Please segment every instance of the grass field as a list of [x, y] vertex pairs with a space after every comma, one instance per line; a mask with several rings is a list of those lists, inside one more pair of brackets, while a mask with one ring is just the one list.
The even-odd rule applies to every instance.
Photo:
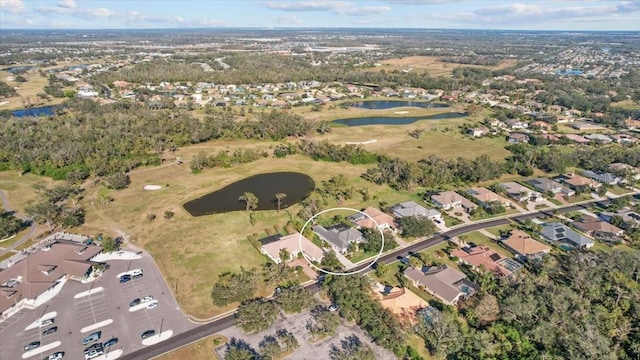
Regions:
[[623, 100], [625, 101], [616, 102], [611, 104], [611, 106], [613, 106], [631, 110], [640, 110], [640, 103], [635, 103], [631, 100]]
[[439, 57], [433, 56], [408, 56], [408, 57], [388, 59], [380, 61], [381, 66], [370, 69], [372, 71], [377, 71], [384, 70], [388, 72], [395, 70], [404, 70], [410, 68], [419, 73], [427, 73], [432, 76], [435, 76], [449, 74], [455, 69], [459, 67], [472, 67], [485, 68], [493, 70], [502, 69], [516, 64], [516, 60], [507, 60], [503, 61], [497, 66], [488, 66], [470, 65], [442, 62]]

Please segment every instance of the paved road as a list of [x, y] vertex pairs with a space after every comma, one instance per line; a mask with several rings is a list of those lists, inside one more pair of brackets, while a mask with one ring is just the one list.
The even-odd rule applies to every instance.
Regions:
[[[378, 261], [389, 264], [410, 253], [415, 253], [438, 244], [450, 238], [474, 231], [484, 228], [508, 224], [513, 221], [517, 221], [536, 218], [551, 215], [553, 211], [564, 212], [577, 211], [589, 207], [594, 203], [599, 201], [593, 201], [585, 204], [571, 205], [546, 211], [541, 211], [513, 216], [508, 218], [502, 218], [475, 223], [456, 228], [415, 243], [409, 246], [392, 252], [381, 257]], [[199, 326], [193, 329], [175, 336], [161, 343], [153, 345], [123, 356], [119, 359], [126, 360], [147, 360], [161, 355], [216, 333], [234, 325], [234, 314], [230, 314], [213, 322]], [[311, 290], [318, 291], [319, 289], [315, 282], [306, 286]], [[361, 269], [368, 266], [368, 262], [357, 267], [351, 270]], [[604, 205], [608, 204], [611, 200], [604, 200], [598, 202]]]
[[[28, 233], [24, 235], [12, 245], [7, 248], [0, 249], [0, 256], [13, 250], [19, 246], [33, 237], [36, 230], [36, 226], [35, 222], [31, 222], [30, 229]], [[5, 193], [0, 190], [0, 199], [2, 203], [4, 210], [9, 212], [13, 211], [9, 204], [8, 200]], [[16, 212], [15, 216], [23, 220], [30, 220], [29, 218]], [[1, 248], [2, 243], [0, 243]]]

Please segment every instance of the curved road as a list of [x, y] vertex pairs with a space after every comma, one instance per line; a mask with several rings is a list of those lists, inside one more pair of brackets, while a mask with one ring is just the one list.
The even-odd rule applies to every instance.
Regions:
[[[508, 224], [515, 220], [523, 220], [552, 215], [552, 211], [565, 212], [576, 211], [591, 207], [592, 203], [599, 202], [594, 200], [588, 203], [567, 206], [546, 211], [540, 211], [480, 222], [459, 227], [417, 242], [407, 247], [396, 250], [381, 257], [378, 261], [388, 264], [396, 261], [400, 258], [410, 253], [415, 253], [443, 242], [450, 238], [466, 233], [489, 227], [498, 226]], [[177, 335], [163, 342], [153, 345], [147, 347], [126, 355], [120, 358], [124, 360], [145, 360], [153, 358], [217, 333], [222, 330], [234, 325], [234, 312], [210, 323], [199, 326], [183, 333]], [[320, 290], [315, 282], [306, 286], [314, 291]], [[364, 263], [352, 269], [361, 269], [367, 267], [369, 263]], [[598, 201], [602, 204], [608, 204], [610, 200]]]
[[[30, 239], [34, 234], [36, 230], [36, 226], [35, 222], [31, 222], [30, 229], [28, 233], [22, 236], [22, 238], [17, 241], [12, 245], [7, 248], [0, 249], [0, 256], [13, 250], [18, 247], [22, 244]], [[0, 199], [2, 203], [4, 210], [9, 212], [13, 211], [10, 206], [6, 194], [0, 189]], [[29, 218], [16, 212], [15, 215], [18, 218], [24, 220], [30, 220]], [[0, 243], [0, 248], [2, 247], [2, 243]]]

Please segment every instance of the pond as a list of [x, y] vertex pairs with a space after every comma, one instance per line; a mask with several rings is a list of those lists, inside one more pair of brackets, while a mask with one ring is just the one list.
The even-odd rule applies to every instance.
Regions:
[[367, 109], [389, 109], [399, 107], [409, 107], [432, 108], [447, 108], [450, 106], [448, 104], [440, 103], [422, 102], [416, 101], [395, 101], [391, 100], [377, 101], [364, 101], [349, 103], [346, 104], [351, 107]]
[[55, 106], [46, 106], [42, 107], [31, 108], [25, 109], [15, 110], [11, 112], [12, 116], [17, 117], [30, 117], [47, 116], [51, 116], [55, 115]]
[[334, 120], [333, 123], [349, 126], [382, 125], [404, 125], [423, 120], [438, 120], [445, 119], [460, 118], [468, 116], [468, 113], [450, 112], [448, 113], [444, 113], [427, 116], [415, 117], [369, 117], [353, 118]]
[[256, 175], [246, 178], [186, 203], [182, 206], [193, 216], [199, 216], [245, 210], [245, 203], [238, 198], [246, 192], [252, 192], [259, 200], [257, 210], [277, 210], [276, 194], [285, 193], [286, 197], [281, 200], [281, 209], [298, 203], [305, 199], [315, 188], [315, 182], [306, 174], [294, 172], [276, 172]]

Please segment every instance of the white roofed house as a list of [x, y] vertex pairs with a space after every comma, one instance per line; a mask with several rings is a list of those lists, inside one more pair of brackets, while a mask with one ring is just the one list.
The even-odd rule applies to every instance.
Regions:
[[403, 274], [417, 287], [428, 292], [437, 298], [445, 304], [450, 305], [455, 305], [460, 299], [470, 296], [475, 293], [475, 286], [467, 278], [465, 274], [452, 268], [442, 265], [443, 266], [423, 267], [422, 269], [408, 268]]
[[344, 254], [349, 250], [349, 246], [353, 243], [360, 243], [365, 240], [363, 234], [359, 231], [344, 224], [337, 224], [325, 228], [324, 226], [318, 225], [312, 227], [315, 234], [322, 240], [328, 243], [336, 252]]
[[520, 184], [515, 182], [506, 182], [500, 184], [508, 196], [519, 202], [530, 201], [534, 201], [536, 202], [544, 200], [542, 194]]
[[477, 208], [476, 204], [457, 193], [452, 191], [446, 191], [431, 195], [431, 200], [436, 207], [446, 210], [461, 207], [467, 212], [471, 212]]
[[320, 262], [324, 255], [323, 250], [308, 239], [297, 232], [292, 234], [284, 236], [278, 234], [261, 239], [261, 252], [269, 257], [274, 263], [278, 264], [283, 260], [279, 258], [281, 249], [286, 249], [291, 258], [286, 260], [289, 261], [298, 256], [301, 250], [310, 261], [316, 262]]

